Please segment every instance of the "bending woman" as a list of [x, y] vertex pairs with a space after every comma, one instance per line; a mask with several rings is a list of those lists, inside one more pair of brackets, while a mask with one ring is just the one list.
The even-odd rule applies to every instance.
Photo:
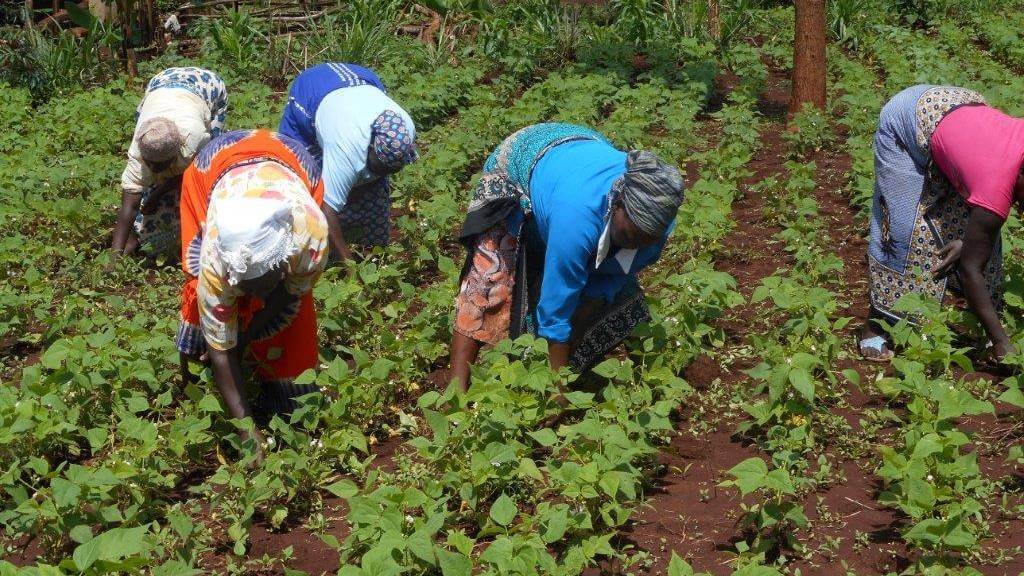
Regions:
[[[315, 391], [315, 386], [295, 386], [293, 379], [318, 363], [316, 318], [311, 291], [327, 260], [327, 226], [319, 206], [323, 191], [316, 165], [297, 141], [265, 130], [229, 132], [210, 142], [184, 174], [182, 189], [182, 264], [186, 279], [182, 295], [181, 322], [176, 340], [181, 356], [184, 377], [188, 377], [187, 362], [208, 354], [218, 389], [232, 417], [241, 418], [252, 415], [262, 424], [274, 413], [287, 414], [295, 407], [294, 397]], [[243, 362], [252, 362], [261, 387], [255, 415], [243, 388]]]
[[630, 335], [636, 324], [649, 320], [648, 310], [636, 278], [637, 271], [658, 260], [683, 198], [683, 182], [679, 171], [648, 152], [622, 152], [594, 130], [567, 124], [548, 123], [529, 126], [508, 137], [488, 158], [459, 238], [469, 250], [456, 302], [456, 320], [451, 348], [452, 373], [464, 390], [469, 387], [470, 365], [475, 362], [481, 346], [530, 332], [548, 340], [551, 368], [569, 365], [580, 372], [589, 368]]
[[151, 79], [136, 113], [136, 127], [128, 153], [128, 161], [121, 178], [122, 200], [113, 236], [112, 249], [119, 254], [131, 254], [140, 248], [147, 255], [176, 257], [179, 245], [179, 191], [182, 174], [198, 151], [211, 139], [219, 135], [223, 128], [227, 109], [227, 92], [223, 81], [213, 72], [198, 67], [168, 68]]
[[1014, 350], [997, 314], [1001, 304], [1002, 264], [1000, 231], [1014, 203], [1024, 198], [1024, 179], [1020, 173], [1024, 159], [1024, 122], [987, 105], [980, 94], [963, 88], [921, 85], [903, 90], [883, 107], [875, 140], [875, 188], [871, 216], [869, 259], [871, 311], [859, 345], [862, 355], [871, 360], [889, 360], [893, 355], [880, 324], [898, 321], [903, 315], [894, 308], [898, 300], [907, 293], [923, 293], [942, 301], [949, 281], [962, 291], [972, 311], [978, 316], [992, 344], [994, 356], [999, 359]]
[[323, 208], [330, 230], [330, 243], [335, 258], [346, 260], [352, 257], [348, 242], [364, 246], [386, 246], [390, 238], [390, 176], [417, 158], [414, 123], [410, 115], [389, 97], [381, 80], [369, 69], [352, 64], [324, 63], [305, 70], [293, 81], [278, 132], [303, 143], [312, 156], [322, 164], [325, 188]]

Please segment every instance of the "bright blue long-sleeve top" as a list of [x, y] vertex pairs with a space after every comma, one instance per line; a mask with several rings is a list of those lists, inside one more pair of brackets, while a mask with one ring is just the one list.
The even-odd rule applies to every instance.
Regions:
[[609, 302], [613, 301], [630, 277], [659, 258], [673, 224], [660, 243], [636, 250], [612, 249], [598, 266], [597, 260], [599, 241], [606, 227], [611, 187], [625, 173], [627, 154], [604, 142], [589, 140], [581, 140], [558, 145], [543, 155], [533, 170], [530, 181], [530, 196], [534, 221], [540, 241], [545, 245], [544, 273], [536, 313], [538, 335], [551, 341], [568, 342], [571, 335], [571, 318], [582, 298], [602, 298]]

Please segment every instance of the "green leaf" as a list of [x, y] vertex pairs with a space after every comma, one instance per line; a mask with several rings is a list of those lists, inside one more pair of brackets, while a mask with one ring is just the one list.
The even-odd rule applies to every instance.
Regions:
[[790, 382], [799, 393], [810, 403], [814, 403], [815, 387], [810, 374], [806, 368], [798, 367], [790, 371], [788, 376]]
[[59, 508], [67, 507], [77, 503], [80, 493], [80, 489], [78, 485], [63, 478], [58, 477], [53, 479], [51, 483], [55, 504]]
[[684, 560], [677, 555], [675, 551], [672, 551], [670, 560], [667, 569], [668, 576], [695, 576], [692, 567]]
[[943, 450], [939, 436], [933, 433], [930, 433], [921, 438], [914, 447], [911, 458], [917, 460], [922, 460], [933, 454]]
[[555, 508], [543, 519], [541, 530], [541, 538], [545, 543], [550, 544], [558, 541], [562, 539], [568, 527], [568, 509], [563, 505]]
[[87, 29], [91, 29], [96, 22], [96, 18], [87, 10], [82, 8], [73, 2], [64, 3], [64, 7], [73, 23], [77, 26]]
[[939, 400], [938, 418], [941, 420], [955, 418], [965, 415], [975, 415], [993, 412], [993, 407], [989, 402], [976, 399], [973, 395], [966, 391], [950, 387], [941, 392]]
[[147, 525], [133, 528], [117, 528], [107, 531], [76, 547], [72, 556], [75, 565], [79, 571], [84, 571], [98, 561], [117, 561], [141, 553], [144, 547], [144, 537], [148, 529]]
[[602, 377], [611, 379], [618, 373], [620, 362], [618, 359], [610, 358], [603, 361], [591, 369], [594, 373]]
[[461, 531], [453, 531], [448, 533], [447, 538], [447, 543], [460, 553], [466, 556], [471, 555], [475, 543], [474, 540], [468, 537]]
[[499, 498], [495, 501], [490, 510], [490, 518], [496, 523], [506, 528], [515, 517], [518, 512], [517, 506], [513, 500], [503, 492]]
[[433, 442], [438, 445], [442, 445], [447, 442], [449, 435], [449, 423], [447, 418], [443, 415], [435, 411], [427, 409], [423, 409], [424, 418], [430, 427], [433, 433]]
[[903, 537], [912, 542], [925, 542], [931, 544], [937, 544], [940, 542], [943, 530], [942, 521], [937, 519], [926, 519], [913, 526]]
[[859, 385], [861, 381], [860, 374], [856, 370], [852, 369], [846, 369], [842, 371], [843, 376], [849, 381], [855, 385]]
[[766, 463], [761, 458], [753, 457], [744, 461], [730, 469], [728, 473], [735, 478], [734, 483], [740, 490], [743, 497], [763, 486], [768, 470]]
[[1023, 393], [1019, 387], [1008, 388], [1004, 393], [998, 397], [999, 402], [1004, 402], [1020, 408], [1024, 408], [1024, 391]]
[[347, 479], [341, 479], [325, 487], [326, 490], [337, 497], [347, 499], [357, 494], [359, 490], [355, 483]]
[[756, 565], [747, 565], [733, 572], [732, 576], [782, 576], [780, 572], [776, 569], [771, 567]]
[[69, 535], [73, 541], [80, 544], [84, 543], [93, 538], [93, 534], [90, 526], [83, 524], [76, 526], [70, 530]]
[[442, 576], [470, 576], [472, 569], [472, 561], [466, 556], [460, 553], [449, 551], [443, 548], [437, 547], [436, 551], [441, 570]]
[[557, 443], [558, 439], [557, 435], [551, 428], [546, 428], [528, 433], [531, 438], [538, 442], [541, 446], [550, 447]]

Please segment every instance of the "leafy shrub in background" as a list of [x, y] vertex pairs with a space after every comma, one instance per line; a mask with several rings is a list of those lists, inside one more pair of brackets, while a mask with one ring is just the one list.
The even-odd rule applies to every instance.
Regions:
[[53, 96], [67, 93], [106, 82], [117, 73], [118, 65], [112, 56], [121, 39], [115, 30], [96, 21], [83, 37], [78, 38], [68, 31], [63, 31], [53, 36], [45, 34], [33, 28], [0, 28], [0, 82], [27, 88], [31, 92], [34, 102], [42, 102]]

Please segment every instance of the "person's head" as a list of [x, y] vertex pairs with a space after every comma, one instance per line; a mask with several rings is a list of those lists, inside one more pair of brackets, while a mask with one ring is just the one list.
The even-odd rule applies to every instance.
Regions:
[[244, 197], [218, 200], [216, 216], [216, 250], [226, 272], [228, 283], [245, 293], [264, 299], [275, 289], [287, 270], [286, 260], [294, 253], [293, 224], [292, 207], [288, 202], [277, 199]]
[[180, 155], [183, 142], [182, 136], [176, 124], [169, 119], [157, 117], [147, 120], [140, 125], [137, 140], [140, 154], [143, 160], [152, 172], [159, 173], [169, 168]]
[[661, 240], [662, 236], [648, 233], [638, 227], [630, 218], [621, 200], [616, 199], [611, 212], [610, 237], [613, 245], [621, 248], [636, 249], [655, 244]]
[[392, 110], [386, 110], [375, 119], [371, 127], [371, 142], [368, 150], [367, 165], [368, 170], [374, 174], [381, 176], [391, 175], [399, 171], [406, 165], [415, 161], [418, 157], [415, 141], [415, 127], [408, 125], [404, 116]]
[[640, 248], [658, 243], [664, 237], [675, 217], [684, 196], [683, 181], [678, 169], [663, 162], [653, 153], [641, 151], [633, 151], [628, 154], [626, 171], [614, 197], [611, 213], [610, 232], [612, 244], [621, 248]]
[[284, 277], [287, 268], [282, 261], [273, 268], [262, 275], [257, 277], [239, 281], [236, 287], [245, 294], [257, 297], [265, 301], [275, 289]]

